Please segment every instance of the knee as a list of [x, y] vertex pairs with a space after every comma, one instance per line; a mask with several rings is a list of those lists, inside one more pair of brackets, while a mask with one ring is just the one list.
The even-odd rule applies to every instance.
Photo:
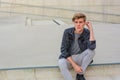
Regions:
[[66, 66], [67, 62], [66, 64], [66, 59], [59, 59], [58, 64], [59, 68], [64, 68], [68, 66]]
[[95, 51], [93, 50], [87, 49], [87, 52], [91, 55], [95, 55]]

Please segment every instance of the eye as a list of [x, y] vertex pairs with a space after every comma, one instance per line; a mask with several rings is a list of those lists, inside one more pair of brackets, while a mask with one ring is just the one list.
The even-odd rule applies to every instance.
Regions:
[[84, 23], [81, 21], [76, 21], [73, 23]]
[[83, 23], [81, 20], [79, 23]]
[[75, 23], [78, 23], [76, 20]]

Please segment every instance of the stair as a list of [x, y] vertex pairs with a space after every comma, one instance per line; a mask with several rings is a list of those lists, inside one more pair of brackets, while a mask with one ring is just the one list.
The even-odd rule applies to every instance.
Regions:
[[[39, 68], [27, 69], [23, 69], [7, 70], [1, 70], [0, 73], [0, 80], [63, 80], [63, 78], [60, 72], [59, 68], [55, 67], [57, 68]], [[120, 71], [120, 65], [118, 64], [114, 65], [104, 65], [90, 66], [88, 67], [86, 72], [85, 74], [86, 80], [120, 80], [120, 75], [119, 77]], [[71, 71], [72, 75], [74, 78], [74, 80], [75, 80], [75, 73], [73, 69], [69, 70]]]

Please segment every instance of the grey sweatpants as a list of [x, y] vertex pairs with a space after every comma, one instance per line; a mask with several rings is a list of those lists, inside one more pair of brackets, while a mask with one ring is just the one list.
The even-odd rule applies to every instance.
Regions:
[[[73, 58], [74, 62], [80, 66], [81, 66], [81, 67], [83, 71], [82, 73], [78, 73], [80, 74], [84, 74], [86, 70], [86, 69], [92, 60], [95, 54], [95, 51], [88, 49], [86, 50], [80, 54], [74, 55], [72, 55], [72, 60]], [[69, 70], [70, 66], [71, 67], [73, 66], [66, 60], [68, 59], [63, 58], [61, 59], [59, 59], [58, 64], [59, 67], [62, 74], [64, 78], [64, 80], [73, 80], [72, 76]]]

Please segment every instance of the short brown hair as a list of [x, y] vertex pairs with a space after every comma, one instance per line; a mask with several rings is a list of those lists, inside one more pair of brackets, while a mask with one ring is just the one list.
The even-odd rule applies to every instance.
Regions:
[[72, 19], [73, 22], [75, 19], [83, 18], [85, 22], [86, 20], [86, 15], [82, 13], [75, 13]]

